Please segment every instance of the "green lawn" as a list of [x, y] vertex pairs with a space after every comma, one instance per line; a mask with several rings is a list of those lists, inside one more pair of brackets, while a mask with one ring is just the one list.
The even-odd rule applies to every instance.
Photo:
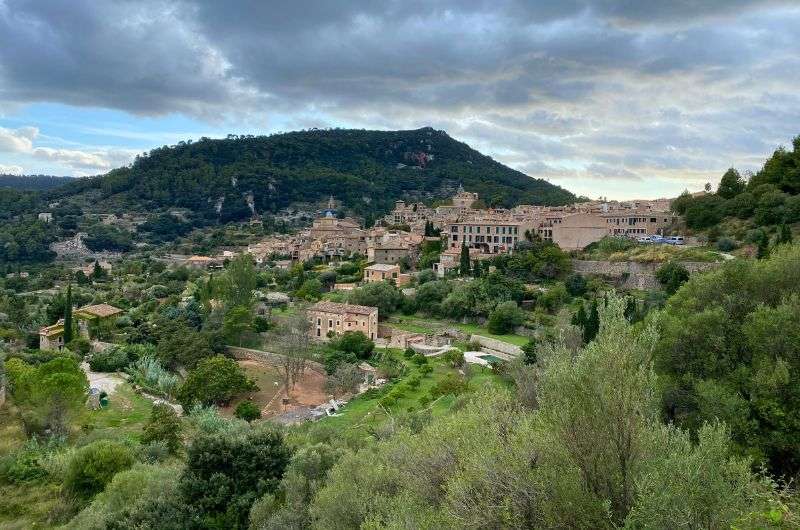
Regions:
[[524, 346], [530, 339], [521, 335], [511, 334], [498, 335], [489, 333], [485, 327], [474, 324], [452, 324], [457, 328], [466, 333], [480, 335], [512, 344], [518, 346]]
[[528, 338], [520, 335], [512, 334], [497, 335], [489, 333], [486, 327], [475, 324], [467, 324], [438, 320], [431, 318], [425, 318], [409, 316], [393, 316], [388, 319], [386, 323], [391, 326], [401, 330], [416, 333], [432, 333], [440, 329], [448, 327], [456, 328], [466, 333], [480, 335], [495, 339], [518, 346], [523, 346], [528, 342]]
[[[314, 425], [331, 428], [343, 435], [355, 435], [359, 437], [365, 437], [388, 421], [412, 410], [417, 411], [427, 408], [434, 417], [448, 414], [455, 397], [451, 395], [441, 397], [425, 405], [421, 405], [420, 398], [430, 395], [431, 389], [443, 378], [449, 374], [458, 373], [455, 369], [446, 364], [442, 359], [434, 357], [428, 360], [434, 371], [421, 378], [420, 384], [416, 389], [406, 388], [404, 395], [391, 407], [385, 408], [378, 403], [382, 396], [374, 397], [367, 394], [356, 397], [345, 405], [336, 416], [324, 418]], [[502, 384], [499, 377], [487, 368], [471, 365], [469, 383], [470, 391], [476, 391], [488, 385]], [[403, 359], [408, 368], [407, 373], [397, 381], [390, 384], [389, 390], [403, 384], [411, 378], [420, 374], [419, 369], [415, 364]], [[395, 351], [395, 355], [402, 358], [399, 352]], [[300, 428], [314, 428], [309, 425]]]
[[80, 423], [86, 426], [98, 436], [102, 437], [107, 433], [109, 438], [116, 438], [130, 436], [137, 437], [150, 416], [152, 405], [151, 401], [135, 393], [126, 382], [117, 387], [116, 392], [109, 397], [109, 406], [95, 411], [87, 410]]

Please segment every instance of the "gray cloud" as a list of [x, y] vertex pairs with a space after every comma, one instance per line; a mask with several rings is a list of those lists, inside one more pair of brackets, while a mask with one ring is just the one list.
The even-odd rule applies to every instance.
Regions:
[[[800, 121], [800, 61], [794, 52], [800, 47], [800, 11], [795, 1], [763, 0], [654, 1], [626, 0], [446, 0], [236, 1], [126, 2], [0, 0], [0, 105], [43, 101], [112, 108], [145, 115], [181, 113], [209, 121], [282, 115], [282, 123], [309, 125], [341, 124], [391, 128], [430, 125], [443, 128], [535, 176], [590, 179], [609, 178], [633, 181], [655, 176], [678, 180], [714, 179], [732, 163], [754, 168], [778, 143], [789, 141]], [[5, 139], [0, 129], [0, 144], [24, 139]]]

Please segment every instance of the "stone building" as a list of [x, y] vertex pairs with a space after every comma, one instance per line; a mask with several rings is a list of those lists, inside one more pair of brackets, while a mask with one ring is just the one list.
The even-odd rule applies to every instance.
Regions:
[[373, 307], [324, 301], [320, 301], [311, 306], [307, 313], [311, 326], [310, 332], [313, 339], [327, 341], [332, 335], [336, 335], [351, 331], [359, 331], [372, 340], [376, 339], [378, 331], [378, 307]]

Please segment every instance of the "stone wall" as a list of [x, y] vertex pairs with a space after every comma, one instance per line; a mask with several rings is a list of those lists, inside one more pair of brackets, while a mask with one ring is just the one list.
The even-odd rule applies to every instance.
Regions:
[[493, 351], [502, 353], [513, 356], [518, 356], [522, 354], [521, 348], [515, 345], [511, 344], [495, 339], [479, 335], [470, 335], [470, 342], [475, 342], [481, 345], [482, 349], [489, 353]]
[[[585, 275], [596, 275], [604, 277], [616, 282], [619, 287], [626, 289], [640, 289], [644, 290], [660, 288], [660, 284], [656, 278], [655, 273], [664, 263], [642, 263], [626, 261], [617, 262], [605, 261], [572, 260], [573, 270], [577, 273]], [[700, 272], [714, 269], [720, 266], [720, 262], [680, 262], [690, 273]]]
[[[237, 360], [250, 360], [264, 363], [273, 366], [279, 366], [285, 356], [276, 353], [246, 348], [230, 346], [226, 346], [226, 351]], [[322, 375], [327, 375], [323, 365], [314, 361], [308, 360], [306, 363], [306, 367]]]

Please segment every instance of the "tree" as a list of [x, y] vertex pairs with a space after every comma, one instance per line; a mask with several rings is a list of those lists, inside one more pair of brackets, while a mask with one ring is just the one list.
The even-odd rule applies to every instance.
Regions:
[[524, 364], [529, 365], [535, 365], [537, 362], [537, 345], [534, 339], [530, 339], [526, 344], [522, 346], [523, 358]]
[[64, 344], [71, 342], [73, 338], [72, 306], [72, 297], [71, 284], [68, 284], [64, 304]]
[[101, 440], [85, 446], [77, 450], [70, 460], [64, 479], [64, 488], [69, 492], [82, 499], [89, 499], [104, 489], [117, 473], [131, 467], [135, 461], [129, 449], [120, 443], [107, 440]]
[[352, 291], [349, 296], [349, 302], [355, 304], [369, 306], [378, 308], [380, 317], [385, 318], [397, 311], [403, 300], [403, 295], [397, 287], [391, 283], [387, 282], [372, 282]]
[[791, 244], [793, 239], [791, 229], [784, 220], [779, 227], [778, 244]]
[[660, 267], [656, 272], [656, 277], [665, 290], [669, 294], [674, 294], [689, 278], [689, 272], [684, 266], [677, 262], [670, 261]]
[[726, 199], [730, 199], [745, 191], [746, 185], [745, 181], [737, 170], [730, 167], [722, 177], [718, 186], [717, 193], [720, 196]]
[[279, 431], [267, 426], [260, 426], [247, 431], [242, 435], [223, 433], [200, 436], [193, 441], [187, 452], [186, 468], [180, 480], [180, 488], [184, 498], [205, 522], [204, 527], [212, 525], [221, 528], [243, 528], [247, 526], [247, 519], [252, 504], [263, 495], [276, 492], [290, 458], [291, 453]]
[[63, 436], [69, 434], [70, 421], [83, 409], [88, 389], [88, 383], [85, 373], [80, 368], [76, 360], [66, 357], [58, 357], [37, 366], [32, 366], [18, 359], [12, 359], [6, 362], [6, 369], [15, 403], [21, 410], [22, 418], [29, 433], [42, 433], [49, 429], [52, 434]]
[[281, 354], [280, 360], [276, 366], [283, 379], [285, 392], [288, 397], [296, 384], [304, 375], [308, 360], [312, 353], [310, 334], [311, 324], [306, 314], [302, 313], [286, 319], [283, 327], [276, 338], [275, 345], [276, 352]]
[[91, 275], [92, 280], [99, 281], [104, 279], [108, 276], [105, 270], [100, 265], [96, 259], [93, 266], [93, 271]]
[[362, 331], [348, 331], [335, 338], [330, 341], [329, 345], [332, 349], [342, 351], [346, 353], [352, 353], [357, 359], [364, 360], [369, 359], [373, 352], [375, 346], [374, 342], [367, 337]]
[[469, 276], [471, 270], [470, 265], [471, 261], [470, 260], [469, 249], [466, 245], [464, 241], [462, 241], [461, 249], [460, 254], [460, 260], [459, 273], [463, 277]]
[[326, 390], [335, 395], [357, 392], [360, 384], [364, 381], [364, 377], [361, 371], [356, 364], [344, 363], [340, 363], [332, 374], [327, 378], [325, 386]]
[[144, 427], [141, 440], [143, 444], [158, 442], [164, 443], [171, 453], [175, 453], [182, 447], [182, 441], [181, 437], [182, 425], [180, 419], [172, 407], [164, 403], [154, 404], [148, 422]]
[[756, 259], [764, 259], [768, 258], [770, 253], [769, 244], [769, 237], [766, 233], [762, 231], [761, 236], [757, 242]]
[[518, 307], [516, 302], [512, 301], [500, 303], [497, 307], [490, 315], [487, 325], [489, 332], [495, 334], [504, 334], [510, 332], [515, 328], [523, 323], [525, 319], [525, 312]]
[[190, 371], [178, 392], [178, 399], [186, 410], [196, 403], [204, 405], [226, 405], [232, 398], [241, 393], [259, 390], [254, 382], [247, 378], [242, 368], [232, 359], [219, 355], [200, 360], [196, 367]]
[[194, 368], [200, 360], [209, 357], [214, 353], [207, 335], [197, 331], [189, 325], [183, 318], [163, 322], [163, 328], [159, 330], [160, 339], [157, 344], [157, 354], [160, 361], [166, 366], [173, 368], [184, 367], [188, 369]]
[[600, 320], [599, 316], [598, 303], [595, 298], [590, 305], [590, 309], [586, 317], [585, 323], [583, 327], [583, 342], [586, 344], [590, 343], [596, 336], [600, 327]]
[[229, 263], [224, 276], [221, 282], [223, 296], [226, 303], [229, 307], [234, 307], [238, 306], [242, 307], [251, 308], [254, 301], [254, 293], [257, 283], [257, 276], [251, 255], [244, 253], [236, 257]]
[[225, 315], [223, 322], [223, 333], [227, 339], [241, 346], [241, 341], [245, 333], [251, 330], [253, 318], [252, 312], [249, 308], [241, 306], [235, 306], [228, 310]]
[[257, 405], [251, 401], [247, 400], [239, 403], [234, 412], [235, 417], [247, 421], [248, 423], [260, 418], [261, 418], [261, 411]]

